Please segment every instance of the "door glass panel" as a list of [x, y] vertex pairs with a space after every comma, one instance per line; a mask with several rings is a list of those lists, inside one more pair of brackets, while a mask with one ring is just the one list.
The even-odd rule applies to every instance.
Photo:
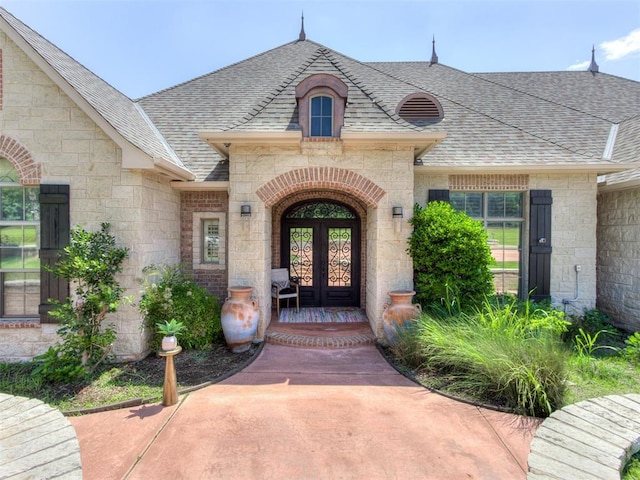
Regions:
[[351, 228], [328, 228], [328, 287], [351, 287], [351, 265], [352, 261], [351, 254], [352, 250], [351, 241]]
[[313, 286], [313, 228], [299, 227], [292, 227], [290, 230], [290, 254], [289, 252], [290, 276], [293, 278], [297, 278], [300, 286]]

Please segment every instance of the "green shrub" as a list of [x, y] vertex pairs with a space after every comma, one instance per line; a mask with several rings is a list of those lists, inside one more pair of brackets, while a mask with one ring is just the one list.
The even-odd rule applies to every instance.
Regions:
[[620, 351], [623, 357], [634, 363], [640, 364], [640, 332], [636, 332], [631, 335], [625, 340], [625, 347]]
[[394, 354], [421, 367], [456, 379], [448, 390], [472, 394], [476, 398], [483, 398], [493, 403], [501, 404], [520, 413], [536, 416], [547, 416], [562, 404], [565, 385], [565, 367], [568, 356], [568, 351], [560, 338], [561, 324], [557, 319], [562, 316], [551, 312], [543, 314], [536, 309], [524, 308], [524, 313], [513, 304], [498, 306], [487, 302], [475, 313], [441, 317], [423, 314], [411, 329], [407, 329], [406, 336], [401, 336], [393, 348]]
[[430, 202], [425, 208], [415, 205], [414, 214], [410, 221], [413, 231], [409, 239], [408, 252], [413, 260], [416, 299], [425, 309], [434, 303], [449, 307], [457, 301], [463, 309], [481, 302], [483, 298], [493, 292], [493, 276], [489, 268], [493, 261], [487, 239], [487, 235], [481, 222], [475, 221], [462, 212], [458, 212], [446, 202]]
[[65, 279], [74, 285], [75, 299], [70, 298], [64, 303], [57, 302], [50, 315], [58, 320], [62, 326], [57, 332], [62, 339], [62, 343], [49, 349], [46, 353], [35, 358], [41, 364], [34, 370], [33, 375], [50, 382], [71, 381], [94, 369], [109, 356], [116, 334], [112, 326], [104, 326], [103, 322], [108, 314], [116, 311], [123, 296], [123, 291], [114, 276], [122, 270], [122, 264], [128, 255], [128, 248], [116, 246], [115, 237], [109, 233], [109, 223], [102, 223], [99, 232], [89, 232], [80, 227], [72, 228], [70, 245], [64, 249], [64, 253], [49, 270], [55, 275]]
[[584, 312], [582, 316], [578, 317], [572, 317], [567, 331], [564, 336], [565, 341], [570, 343], [580, 352], [584, 352], [584, 347], [592, 343], [588, 356], [597, 351], [602, 354], [615, 351], [615, 348], [610, 348], [621, 344], [623, 336], [621, 331], [612, 325], [610, 317], [597, 309], [591, 309]]
[[220, 305], [217, 298], [198, 285], [187, 275], [182, 271], [179, 265], [151, 265], [142, 270], [146, 277], [139, 307], [144, 317], [144, 327], [154, 333], [150, 340], [150, 346], [153, 351], [159, 351], [162, 335], [157, 332], [156, 324], [170, 321], [174, 319], [183, 323], [185, 327], [180, 336], [180, 345], [187, 349], [193, 349], [200, 350], [209, 347], [213, 341], [220, 338], [222, 330], [220, 318]]

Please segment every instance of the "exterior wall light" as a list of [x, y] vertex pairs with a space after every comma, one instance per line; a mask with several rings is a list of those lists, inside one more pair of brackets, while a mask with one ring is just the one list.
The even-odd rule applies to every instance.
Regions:
[[251, 217], [251, 205], [247, 204], [243, 205], [241, 205], [241, 209], [240, 211], [241, 217]]
[[399, 219], [403, 218], [403, 207], [399, 206], [397, 206], [392, 208], [392, 215], [394, 219]]

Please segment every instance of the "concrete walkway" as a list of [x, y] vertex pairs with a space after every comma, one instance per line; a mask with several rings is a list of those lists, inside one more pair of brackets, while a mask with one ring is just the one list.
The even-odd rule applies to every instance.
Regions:
[[373, 345], [342, 349], [309, 349], [267, 344], [256, 361], [244, 370], [223, 382], [181, 397], [177, 406], [150, 405], [71, 418], [80, 443], [84, 479], [259, 479], [525, 479], [530, 443], [539, 421], [480, 408], [451, 400], [417, 386], [391, 368]]

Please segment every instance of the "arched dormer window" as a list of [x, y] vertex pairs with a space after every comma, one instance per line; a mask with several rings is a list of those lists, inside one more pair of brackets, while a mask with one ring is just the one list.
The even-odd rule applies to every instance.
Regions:
[[325, 95], [318, 95], [310, 99], [311, 104], [310, 109], [310, 137], [333, 137], [333, 98]]
[[339, 138], [344, 121], [344, 114], [348, 90], [346, 84], [336, 77], [326, 74], [315, 74], [306, 78], [296, 86], [296, 98], [298, 102], [298, 110], [299, 122], [304, 137], [332, 137]]

